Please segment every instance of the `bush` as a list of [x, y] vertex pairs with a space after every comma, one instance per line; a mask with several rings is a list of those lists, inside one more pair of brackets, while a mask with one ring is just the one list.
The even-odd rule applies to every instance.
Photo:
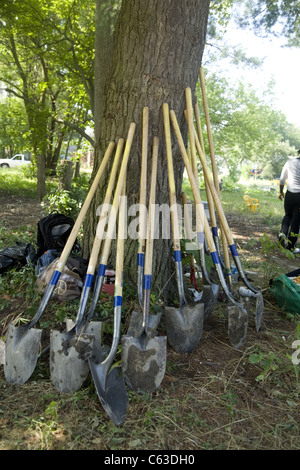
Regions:
[[41, 204], [42, 206], [48, 214], [55, 210], [59, 212], [69, 216], [73, 218], [77, 218], [77, 216], [81, 207], [82, 203], [75, 199], [72, 195], [70, 191], [62, 190], [60, 191], [53, 191], [44, 197]]

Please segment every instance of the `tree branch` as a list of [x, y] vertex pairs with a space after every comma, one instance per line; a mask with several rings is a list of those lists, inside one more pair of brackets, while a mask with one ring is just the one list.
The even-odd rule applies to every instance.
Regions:
[[95, 146], [95, 142], [93, 138], [88, 135], [84, 130], [74, 123], [71, 122], [66, 120], [62, 120], [56, 119], [57, 122], [61, 124], [63, 124], [76, 131], [77, 132], [89, 142], [93, 147]]

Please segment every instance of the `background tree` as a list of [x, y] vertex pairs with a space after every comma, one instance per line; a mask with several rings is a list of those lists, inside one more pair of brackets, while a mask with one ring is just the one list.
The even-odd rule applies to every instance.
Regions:
[[36, 158], [37, 167], [38, 197], [41, 201], [46, 191], [46, 171], [48, 167], [54, 174], [63, 139], [69, 129], [76, 130], [93, 144], [93, 140], [85, 131], [86, 126], [91, 124], [94, 98], [93, 81], [94, 30], [93, 26], [94, 10], [94, 2], [83, 0], [59, 2], [55, 0], [48, 1], [44, 0], [16, 0], [12, 3], [5, 0], [0, 4], [1, 20], [0, 52], [1, 72], [0, 80], [5, 84], [6, 92], [23, 100], [28, 122], [28, 133], [31, 149]]
[[295, 0], [239, 0], [237, 2], [241, 5], [241, 10], [237, 17], [238, 22], [241, 27], [252, 26], [257, 34], [261, 35], [272, 34], [286, 37], [288, 46], [300, 47], [300, 17], [299, 2]]
[[[122, 4], [114, 32], [114, 41], [110, 74], [104, 84], [101, 122], [95, 122], [95, 127], [99, 126], [94, 171], [98, 168], [99, 163], [110, 140], [120, 136], [126, 137], [129, 125], [133, 121], [137, 124], [137, 128], [128, 168], [127, 186], [128, 190], [128, 206], [139, 201], [139, 174], [141, 163], [142, 114], [144, 105], [150, 108], [149, 155], [151, 155], [152, 140], [155, 135], [160, 138], [158, 169], [157, 204], [169, 203], [169, 195], [162, 112], [162, 103], [167, 102], [176, 112], [184, 135], [186, 135], [186, 128], [184, 116], [185, 100], [185, 88], [188, 86], [195, 90], [205, 42], [210, 0], [172, 0], [160, 1], [128, 0]], [[170, 268], [172, 260], [170, 241], [159, 238], [155, 244], [153, 269], [158, 287], [162, 289], [171, 272]], [[94, 239], [97, 220], [95, 215], [98, 205], [102, 202], [108, 179], [104, 179], [89, 213], [85, 230], [85, 249], [87, 253]], [[127, 239], [125, 264], [129, 278], [136, 279], [136, 255], [137, 247], [136, 240]], [[180, 201], [183, 162], [175, 142], [173, 147], [175, 176], [177, 184], [177, 196]]]
[[[217, 164], [221, 172], [228, 170], [230, 176], [233, 181], [237, 181], [241, 173], [241, 166], [246, 164], [263, 168], [268, 164], [268, 171], [262, 175], [274, 178], [278, 173], [278, 167], [288, 155], [293, 155], [300, 146], [300, 129], [289, 123], [282, 112], [273, 109], [272, 104], [274, 100], [273, 82], [267, 84], [262, 91], [263, 98], [258, 97], [257, 92], [249, 85], [241, 82], [231, 83], [219, 74], [211, 73], [206, 76], [207, 95], [210, 107], [210, 116], [213, 133]], [[199, 83], [197, 89], [197, 94], [200, 104], [202, 98]], [[205, 136], [205, 122], [203, 118], [203, 128]], [[207, 144], [206, 152], [210, 152]]]

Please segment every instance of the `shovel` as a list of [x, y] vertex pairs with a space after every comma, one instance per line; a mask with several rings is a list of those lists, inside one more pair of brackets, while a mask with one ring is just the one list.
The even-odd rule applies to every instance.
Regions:
[[194, 351], [203, 335], [204, 306], [203, 302], [192, 307], [188, 306], [185, 297], [183, 281], [183, 274], [179, 234], [179, 225], [176, 198], [176, 192], [174, 176], [172, 153], [169, 111], [168, 105], [164, 102], [163, 107], [163, 112], [168, 169], [170, 204], [172, 222], [173, 242], [174, 259], [176, 267], [176, 271], [179, 299], [180, 304], [179, 308], [171, 307], [165, 307], [167, 336], [171, 345], [177, 352], [184, 353], [190, 353]]
[[101, 212], [91, 253], [80, 301], [77, 317], [74, 324], [69, 328], [67, 332], [60, 332], [55, 330], [51, 330], [50, 335], [50, 372], [52, 382], [57, 389], [64, 393], [70, 393], [79, 389], [87, 377], [89, 370], [87, 359], [92, 351], [94, 339], [101, 340], [101, 322], [93, 322], [87, 324], [88, 320], [83, 321], [88, 299], [93, 283], [94, 275], [99, 254], [100, 248], [104, 233], [104, 228], [103, 219], [108, 206], [110, 202], [121, 155], [124, 143], [124, 139], [119, 139], [112, 169], [109, 180], [103, 206], [102, 204]]
[[[207, 184], [206, 180], [204, 179], [206, 191], [210, 217], [211, 227], [212, 232], [217, 251], [222, 265], [224, 268], [223, 258], [221, 254], [219, 237], [217, 224], [213, 201], [212, 197]], [[194, 111], [196, 123], [196, 127], [199, 140], [200, 140], [200, 144], [204, 154], [205, 154], [203, 137], [202, 132], [200, 118], [199, 108], [196, 102], [194, 107]], [[213, 163], [213, 158], [212, 161], [213, 170], [217, 167]], [[231, 270], [230, 273], [231, 275]]]
[[[122, 337], [122, 365], [124, 376], [129, 387], [133, 390], [148, 392], [154, 392], [159, 386], [165, 374], [166, 364], [166, 337], [160, 337], [154, 336], [156, 332], [156, 327], [160, 318], [161, 314], [149, 316], [152, 269], [153, 239], [153, 228], [154, 215], [152, 211], [155, 209], [155, 198], [157, 169], [158, 147], [158, 138], [154, 137], [153, 148], [151, 183], [149, 201], [149, 206], [146, 247], [145, 255], [144, 278], [143, 303], [142, 322], [138, 330], [134, 331], [134, 337], [129, 334]], [[150, 316], [154, 318], [150, 328], [149, 321]], [[138, 311], [135, 316], [141, 317]]]
[[[209, 316], [213, 310], [218, 300], [219, 286], [211, 281], [207, 272], [205, 263], [205, 259], [204, 248], [203, 243], [199, 244], [200, 260], [200, 264], [203, 282], [203, 287], [201, 295], [200, 303], [203, 303], [204, 307], [204, 320], [206, 320]], [[190, 232], [190, 223], [189, 218], [188, 211], [185, 210], [185, 224], [187, 231], [187, 236], [189, 240], [192, 240], [192, 236]], [[187, 206], [187, 199], [185, 193], [182, 193], [182, 200], [184, 208]], [[191, 253], [191, 270], [194, 271], [194, 257]], [[197, 231], [197, 236], [199, 240], [200, 231]]]
[[[255, 295], [256, 299], [256, 312], [255, 317], [256, 327], [256, 331], [259, 331], [264, 308], [264, 305], [262, 293], [259, 289], [254, 288], [249, 282], [243, 270], [233, 239], [224, 214], [222, 214], [221, 221], [222, 228], [225, 233], [223, 239], [227, 238], [233, 258], [241, 278], [246, 287], [252, 291]], [[200, 66], [200, 73], [199, 71], [202, 93], [203, 101], [205, 109], [207, 125], [207, 129], [209, 134], [209, 138], [211, 151], [211, 156], [214, 156], [210, 126], [207, 102], [203, 69]], [[215, 162], [213, 157], [212, 164], [214, 169], [215, 186], [217, 182]], [[218, 196], [218, 193], [215, 197], [213, 196], [216, 207], [222, 210], [222, 208], [220, 204], [217, 206], [214, 198]], [[227, 270], [230, 270], [230, 264], [227, 260]], [[220, 187], [217, 185], [218, 189]], [[220, 217], [219, 210], [218, 212]]]
[[107, 149], [95, 178], [91, 186], [87, 196], [59, 259], [56, 270], [54, 271], [35, 316], [29, 323], [24, 326], [16, 327], [10, 323], [8, 327], [6, 346], [6, 363], [4, 366], [4, 371], [7, 382], [17, 384], [24, 384], [30, 377], [35, 369], [39, 354], [40, 343], [42, 330], [33, 328], [40, 318], [43, 313], [54, 290], [70, 254], [78, 233], [105, 168], [111, 156], [115, 144], [111, 141]]
[[205, 212], [201, 211], [202, 203], [199, 188], [190, 165], [181, 134], [175, 113], [172, 109], [170, 115], [173, 126], [189, 178], [193, 193], [196, 206], [196, 210], [204, 228], [206, 238], [211, 257], [215, 267], [221, 285], [225, 294], [231, 303], [232, 304], [228, 312], [228, 333], [231, 344], [236, 348], [241, 347], [246, 337], [248, 322], [248, 315], [246, 310], [240, 302], [234, 298], [227, 285], [222, 270], [220, 261], [207, 219]]
[[[105, 411], [114, 424], [119, 425], [125, 420], [129, 401], [125, 384], [124, 378], [120, 367], [112, 366], [118, 347], [120, 336], [122, 305], [123, 275], [124, 243], [125, 213], [125, 202], [123, 197], [121, 204], [119, 214], [119, 222], [116, 261], [115, 288], [114, 293], [114, 306], [113, 339], [111, 348], [107, 356], [102, 362], [93, 356], [89, 357], [88, 362], [97, 393], [101, 403]], [[123, 193], [125, 196], [125, 182], [124, 180]]]
[[146, 216], [146, 202], [147, 180], [147, 164], [148, 142], [149, 111], [148, 107], [143, 108], [143, 124], [142, 147], [141, 177], [140, 178], [140, 190], [139, 213], [139, 224], [138, 247], [137, 261], [138, 269], [138, 296], [141, 309], [143, 304], [143, 286], [144, 268], [145, 246], [145, 238]]
[[[94, 312], [101, 290], [116, 222], [117, 215], [123, 182], [125, 175], [131, 146], [135, 130], [135, 124], [132, 123], [128, 133], [128, 137], [118, 178], [118, 181], [109, 217], [107, 232], [98, 270], [91, 307], [87, 315], [84, 315], [86, 308], [89, 293], [92, 286], [95, 269], [95, 265], [98, 258], [101, 242], [103, 238], [104, 228], [103, 217], [107, 204], [103, 205], [100, 219], [97, 226], [97, 232], [90, 259], [75, 326], [67, 333], [52, 332], [51, 341], [50, 366], [51, 378], [55, 386], [62, 392], [69, 393], [76, 390], [79, 382], [78, 377], [81, 377], [82, 384], [87, 377], [89, 370], [87, 361], [93, 350], [94, 335], [88, 335], [85, 331], [87, 325]], [[122, 145], [121, 142], [118, 146], [114, 164], [106, 194], [106, 202], [110, 200], [117, 165], [121, 152]], [[73, 374], [74, 380], [72, 380], [63, 372], [69, 370], [69, 361], [72, 361]], [[96, 343], [95, 348], [100, 349]]]
[[[146, 237], [147, 215], [146, 203], [147, 183], [147, 167], [148, 145], [149, 108], [145, 107], [143, 111], [143, 125], [142, 148], [142, 162], [141, 166], [140, 189], [139, 214], [139, 223], [138, 246], [137, 263], [138, 267], [137, 280], [138, 298], [141, 310], [141, 312], [137, 311], [133, 311], [131, 317], [127, 333], [127, 335], [135, 336], [137, 332], [141, 330], [143, 319], [143, 286], [144, 274], [145, 252]], [[154, 335], [160, 319], [160, 315], [149, 315], [148, 320], [148, 328], [153, 330]]]
[[[204, 313], [206, 318], [210, 315], [218, 299], [219, 287], [217, 284], [213, 283], [208, 274], [206, 268], [204, 243], [205, 237], [202, 225], [198, 217], [196, 217], [198, 246], [199, 245], [200, 262], [203, 279], [206, 285], [203, 288], [202, 302], [204, 302], [205, 308]], [[191, 94], [190, 88], [186, 88], [186, 102], [187, 106], [186, 117], [188, 125], [190, 141], [192, 164], [193, 171], [196, 181], [198, 181], [198, 175], [196, 151], [195, 136], [195, 132], [193, 118], [193, 112]], [[215, 214], [211, 212], [210, 214], [212, 223], [215, 224]], [[200, 210], [204, 211], [203, 205]], [[214, 235], [214, 224], [212, 231]]]

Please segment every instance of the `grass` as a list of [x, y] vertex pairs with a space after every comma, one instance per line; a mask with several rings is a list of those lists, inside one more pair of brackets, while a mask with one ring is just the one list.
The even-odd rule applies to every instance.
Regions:
[[[128, 390], [129, 406], [127, 418], [119, 428], [108, 419], [99, 402], [93, 381], [90, 376], [83, 387], [73, 394], [61, 394], [52, 385], [49, 375], [49, 360], [47, 356], [40, 360], [30, 380], [21, 387], [7, 384], [0, 365], [0, 450], [90, 450], [115, 451], [152, 450], [161, 451], [183, 450], [193, 452], [200, 450], [295, 450], [300, 447], [299, 376], [299, 365], [292, 363], [293, 343], [300, 338], [299, 318], [282, 311], [268, 292], [268, 279], [278, 270], [278, 262], [290, 262], [275, 244], [269, 244], [265, 253], [257, 235], [250, 237], [247, 229], [239, 241], [242, 261], [248, 267], [258, 271], [264, 295], [265, 309], [261, 332], [255, 332], [254, 314], [249, 315], [248, 335], [244, 346], [238, 351], [229, 344], [224, 325], [225, 305], [220, 301], [204, 329], [202, 340], [193, 354], [179, 354], [168, 346], [166, 374], [161, 386], [152, 394]], [[259, 188], [238, 185], [237, 189], [231, 188], [222, 190], [222, 205], [237, 229], [242, 222], [265, 231], [271, 239], [278, 229], [282, 214], [282, 204], [276, 196]], [[0, 276], [0, 339], [5, 340], [6, 325], [13, 320], [21, 323], [33, 317], [41, 299], [35, 288], [35, 272], [26, 266]], [[73, 316], [77, 313], [78, 300], [71, 302], [50, 302], [40, 322], [43, 333], [43, 343], [47, 344], [50, 330], [62, 325], [64, 318]], [[35, 243], [36, 226], [18, 227], [10, 230], [0, 225], [0, 246], [7, 246], [18, 236]], [[35, 194], [31, 182], [23, 183], [12, 172], [4, 186], [0, 183], [1, 193], [8, 190], [19, 196], [28, 197]], [[123, 329], [136, 303], [131, 290], [126, 288], [123, 306]], [[261, 210], [255, 215], [247, 212], [242, 196], [246, 193], [259, 199]], [[105, 305], [107, 320], [105, 331], [110, 332], [112, 303], [109, 299]], [[166, 334], [163, 322], [158, 334]], [[183, 186], [189, 196], [189, 187]]]
[[[246, 194], [253, 198], [257, 198], [260, 205], [260, 211], [254, 216], [259, 219], [264, 220], [274, 234], [278, 232], [280, 227], [281, 221], [283, 214], [283, 202], [278, 199], [278, 184], [271, 181], [262, 180], [250, 181], [249, 180], [242, 183], [230, 184], [224, 184], [224, 190], [222, 190], [221, 195], [222, 206], [225, 212], [225, 213], [240, 214], [247, 214], [249, 210], [246, 206], [243, 196]], [[183, 183], [183, 190], [189, 199], [193, 200], [192, 191], [189, 184], [188, 179], [184, 178]], [[202, 201], [207, 201], [206, 191], [203, 187], [200, 192]], [[275, 190], [268, 190], [269, 187], [275, 188]]]

